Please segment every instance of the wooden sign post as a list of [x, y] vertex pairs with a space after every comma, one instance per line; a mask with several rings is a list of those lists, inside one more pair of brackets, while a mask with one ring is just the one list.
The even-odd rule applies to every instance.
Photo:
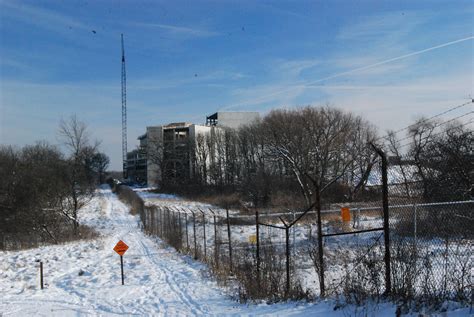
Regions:
[[125, 244], [121, 239], [116, 245], [113, 250], [118, 254], [120, 255], [121, 269], [122, 285], [124, 285], [124, 279], [123, 262], [123, 256], [128, 249], [129, 248], [127, 244]]

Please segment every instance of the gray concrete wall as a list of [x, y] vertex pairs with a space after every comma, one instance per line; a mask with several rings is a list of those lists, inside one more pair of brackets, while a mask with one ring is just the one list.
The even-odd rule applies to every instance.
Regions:
[[217, 126], [227, 127], [235, 129], [239, 128], [242, 125], [248, 124], [259, 118], [259, 112], [217, 112]]

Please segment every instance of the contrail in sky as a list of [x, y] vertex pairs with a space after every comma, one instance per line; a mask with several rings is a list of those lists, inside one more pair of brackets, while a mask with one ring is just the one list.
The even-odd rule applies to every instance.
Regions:
[[[438, 49], [456, 44], [462, 42], [474, 39], [474, 36], [470, 36], [468, 37], [448, 42], [441, 44], [428, 48], [385, 60], [376, 63], [361, 67], [339, 73], [313, 81], [308, 83], [304, 83], [300, 85], [295, 85], [291, 87], [284, 89], [279, 90], [276, 92], [262, 96], [256, 101], [259, 102], [259, 100], [263, 101], [268, 98], [274, 96], [279, 95], [283, 93], [288, 92], [296, 88], [302, 88], [310, 86], [321, 82], [351, 74], [386, 64], [413, 56], [419, 55], [424, 53]], [[220, 110], [224, 110], [232, 108], [243, 105], [250, 104], [247, 102], [241, 102], [236, 104], [231, 105], [218, 109]], [[253, 103], [255, 104], [255, 100]]]

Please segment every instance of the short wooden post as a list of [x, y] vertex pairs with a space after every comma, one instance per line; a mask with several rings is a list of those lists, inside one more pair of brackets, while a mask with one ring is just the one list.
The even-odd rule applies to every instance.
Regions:
[[43, 263], [44, 262], [40, 261], [40, 286], [42, 290], [44, 288], [43, 281]]

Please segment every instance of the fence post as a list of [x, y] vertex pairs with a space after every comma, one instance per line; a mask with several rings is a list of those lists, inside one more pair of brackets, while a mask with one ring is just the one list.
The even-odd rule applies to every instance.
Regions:
[[168, 242], [169, 244], [170, 240], [169, 238], [170, 236], [170, 214], [169, 207], [166, 207], [165, 218], [166, 216], [165, 225], [166, 239]]
[[206, 247], [207, 249], [206, 238], [206, 226], [205, 213], [201, 210], [199, 209], [202, 214], [203, 218], [203, 231], [204, 249], [204, 260], [206, 263], [207, 259], [207, 252]]
[[198, 259], [197, 251], [197, 247], [196, 230], [196, 225], [195, 214], [194, 212], [190, 210], [193, 216], [193, 228], [194, 246], [194, 259]]
[[290, 292], [290, 240], [289, 238], [290, 234], [289, 229], [290, 231], [290, 227], [286, 226], [285, 225], [286, 244], [286, 296], [288, 296]]
[[385, 266], [385, 293], [386, 295], [390, 294], [391, 290], [391, 267], [390, 260], [391, 260], [390, 249], [389, 221], [388, 189], [388, 180], [387, 176], [388, 164], [386, 154], [372, 143], [371, 144], [372, 146], [377, 153], [382, 159], [382, 197], [383, 201], [384, 233], [384, 242], [385, 252], [384, 256]]
[[160, 228], [160, 236], [163, 240], [164, 234], [164, 215], [163, 210], [160, 206], [160, 224], [159, 222]]
[[156, 207], [150, 207], [149, 213], [150, 227], [149, 229], [148, 227], [148, 233], [152, 235], [154, 233], [153, 228], [154, 230], [154, 215]]
[[414, 237], [415, 247], [417, 244], [417, 204], [414, 204]]
[[161, 223], [162, 223], [161, 216], [162, 212], [161, 208], [162, 207], [158, 208], [155, 207], [153, 211], [153, 222], [151, 230], [154, 234], [155, 235], [159, 235], [161, 239], [162, 238]]
[[232, 273], [233, 269], [232, 250], [231, 235], [230, 225], [229, 212], [228, 208], [227, 207], [226, 210], [227, 225], [228, 237], [229, 254], [230, 266], [230, 270]]
[[152, 219], [153, 207], [149, 207], [147, 210], [147, 224], [146, 229], [148, 234], [152, 234]]
[[182, 232], [181, 217], [181, 213], [178, 209], [177, 211], [178, 215], [178, 224], [179, 241], [181, 241], [180, 245], [180, 249], [182, 249]]
[[217, 270], [218, 268], [218, 248], [217, 231], [217, 227], [216, 216], [215, 212], [211, 209], [209, 207], [209, 209], [213, 215], [214, 233], [214, 260], [216, 268]]
[[259, 232], [259, 214], [258, 210], [255, 211], [256, 227], [256, 265], [257, 281], [257, 285], [259, 289], [260, 287], [260, 251]]
[[146, 225], [146, 229], [147, 233], [150, 233], [150, 225], [151, 227], [150, 223], [151, 215], [150, 207], [146, 209], [146, 216], [147, 220]]
[[163, 222], [163, 211], [162, 207], [160, 207], [157, 209], [158, 213], [155, 217], [157, 218], [157, 222], [156, 220], [154, 224], [154, 229], [159, 235], [162, 240], [163, 238], [163, 227], [164, 229]]
[[324, 271], [323, 236], [322, 231], [321, 208], [321, 207], [320, 191], [318, 187], [315, 191], [316, 197], [317, 217], [318, 241], [319, 265], [320, 267], [319, 272], [320, 292], [320, 296], [323, 297], [325, 296], [325, 288]]
[[187, 248], [189, 251], [189, 241], [188, 230], [188, 226], [187, 213], [185, 213], [185, 228], [186, 242]]
[[[295, 248], [296, 238], [296, 225], [294, 228], [292, 225], [292, 239], [293, 237], [292, 247]], [[292, 212], [293, 219], [293, 223], [294, 222], [296, 218], [294, 209]]]
[[166, 226], [166, 206], [163, 210], [163, 218], [162, 225], [163, 235], [163, 239], [167, 239], [165, 238], [169, 235], [167, 235], [168, 228]]

